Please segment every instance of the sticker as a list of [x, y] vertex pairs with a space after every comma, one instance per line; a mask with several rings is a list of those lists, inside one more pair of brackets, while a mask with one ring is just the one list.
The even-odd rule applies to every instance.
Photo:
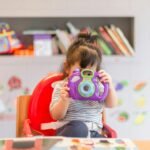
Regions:
[[10, 90], [18, 89], [21, 88], [22, 84], [21, 79], [20, 78], [16, 76], [12, 76], [8, 81], [8, 85]]
[[136, 84], [134, 88], [135, 91], [139, 91], [143, 89], [146, 85], [148, 83], [144, 82], [139, 82], [141, 83]]
[[127, 112], [121, 112], [118, 117], [118, 121], [120, 122], [124, 122], [128, 120], [129, 118], [129, 116]]
[[146, 98], [145, 97], [141, 97], [137, 99], [136, 102], [135, 102], [138, 107], [143, 108], [146, 104]]
[[71, 80], [71, 82], [76, 82], [81, 79], [80, 78], [79, 76], [74, 76]]
[[115, 139], [115, 141], [116, 143], [125, 145], [126, 144], [125, 141], [124, 141], [121, 139]]
[[23, 89], [23, 93], [24, 95], [28, 95], [30, 93], [30, 89], [27, 87]]
[[125, 86], [128, 86], [128, 81], [124, 80], [116, 84], [116, 88], [115, 86], [116, 91], [122, 90]]
[[125, 86], [128, 86], [128, 81], [124, 80], [120, 82], [122, 83], [121, 84]]
[[135, 124], [138, 125], [142, 124], [144, 121], [145, 117], [145, 113], [144, 113], [137, 115], [137, 116], [134, 121]]
[[75, 143], [80, 143], [80, 139], [72, 139], [72, 142]]
[[115, 86], [116, 91], [119, 91], [123, 89], [123, 85], [121, 83], [117, 83], [116, 88]]
[[123, 100], [122, 99], [118, 99], [118, 106], [124, 105], [123, 104]]

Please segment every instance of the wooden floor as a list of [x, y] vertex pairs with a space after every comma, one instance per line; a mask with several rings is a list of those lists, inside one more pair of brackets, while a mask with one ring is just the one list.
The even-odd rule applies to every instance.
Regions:
[[135, 141], [132, 141], [137, 145], [138, 149], [139, 150], [150, 150], [150, 140], [146, 140], [140, 141], [142, 140], [138, 141], [139, 140]]

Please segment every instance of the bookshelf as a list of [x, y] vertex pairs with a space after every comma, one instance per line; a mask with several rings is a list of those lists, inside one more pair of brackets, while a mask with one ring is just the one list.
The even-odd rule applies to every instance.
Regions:
[[132, 16], [126, 16], [121, 17], [12, 17], [0, 18], [1, 23], [2, 22], [6, 22], [10, 25], [13, 30], [15, 30], [20, 39], [22, 40], [24, 44], [31, 44], [33, 36], [23, 36], [22, 34], [24, 30], [32, 30], [32, 29], [36, 30], [41, 29], [46, 30], [51, 29], [49, 30], [61, 29], [67, 29], [66, 23], [69, 21], [76, 27], [80, 29], [81, 29], [88, 26], [92, 28], [93, 29], [98, 29], [99, 26], [101, 26], [113, 24], [117, 26], [122, 30], [132, 47], [135, 48], [134, 35], [134, 17]]

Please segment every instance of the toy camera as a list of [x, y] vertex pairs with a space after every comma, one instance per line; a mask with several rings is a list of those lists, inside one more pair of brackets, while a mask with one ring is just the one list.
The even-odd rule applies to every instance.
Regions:
[[104, 101], [108, 93], [108, 83], [101, 83], [100, 80], [99, 82], [100, 76], [98, 72], [93, 72], [92, 70], [86, 69], [85, 69], [80, 72], [79, 68], [78, 70], [77, 68], [72, 74], [70, 78], [69, 77], [68, 85], [70, 89], [69, 91], [70, 97], [71, 97], [76, 100], [85, 100], [100, 101]]

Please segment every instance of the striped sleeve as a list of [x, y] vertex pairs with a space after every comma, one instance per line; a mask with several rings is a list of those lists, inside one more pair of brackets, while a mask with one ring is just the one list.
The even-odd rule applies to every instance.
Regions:
[[53, 91], [52, 95], [52, 99], [49, 107], [50, 108], [50, 112], [52, 108], [55, 103], [57, 103], [60, 97], [61, 86], [61, 82], [60, 82], [56, 84]]

